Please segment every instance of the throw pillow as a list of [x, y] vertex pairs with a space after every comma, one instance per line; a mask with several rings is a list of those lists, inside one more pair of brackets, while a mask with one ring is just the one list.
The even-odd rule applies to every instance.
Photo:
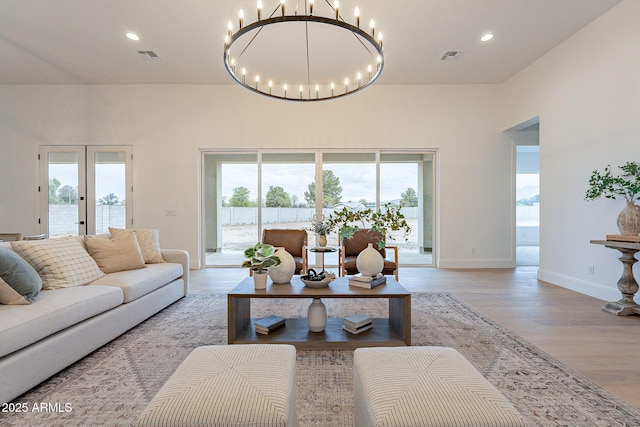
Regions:
[[0, 304], [12, 304], [19, 305], [32, 303], [42, 288], [42, 281], [35, 270], [22, 258], [15, 252], [8, 248], [0, 247]]
[[162, 256], [159, 241], [159, 230], [155, 229], [119, 229], [110, 227], [109, 230], [112, 237], [115, 238], [127, 233], [135, 233], [136, 238], [143, 256], [145, 263], [149, 264], [158, 263], [163, 263], [165, 262]]
[[85, 236], [84, 239], [87, 247], [87, 251], [96, 262], [101, 271], [107, 273], [144, 268], [145, 263], [136, 238], [133, 233], [127, 233], [117, 238], [106, 239], [93, 236]]
[[34, 241], [27, 241], [11, 242], [12, 249], [25, 259], [38, 273], [42, 280], [42, 289], [56, 289], [84, 285], [105, 276], [96, 263], [74, 236]]

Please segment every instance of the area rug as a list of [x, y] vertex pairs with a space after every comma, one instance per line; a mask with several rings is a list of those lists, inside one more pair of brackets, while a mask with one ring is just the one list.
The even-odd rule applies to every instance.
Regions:
[[[19, 398], [14, 403], [28, 410], [23, 413], [0, 413], [0, 426], [134, 426], [137, 417], [166, 380], [186, 356], [197, 346], [226, 344], [226, 295], [189, 295]], [[507, 330], [495, 324], [449, 294], [439, 293], [413, 293], [412, 298], [412, 344], [455, 347], [492, 383], [507, 397], [532, 426], [640, 426], [640, 412]], [[352, 351], [299, 351], [297, 355], [297, 412], [300, 426], [352, 426], [353, 405], [352, 388]], [[356, 311], [383, 318], [388, 311], [386, 300], [341, 300], [325, 299], [330, 317], [344, 317]], [[253, 300], [252, 315], [257, 317], [275, 314], [292, 317], [304, 317], [310, 300], [284, 299], [280, 300]]]

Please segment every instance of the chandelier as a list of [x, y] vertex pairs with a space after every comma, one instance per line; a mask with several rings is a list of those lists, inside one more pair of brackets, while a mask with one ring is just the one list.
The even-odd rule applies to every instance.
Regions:
[[245, 15], [243, 9], [238, 12], [238, 25], [236, 30], [233, 22], [229, 21], [225, 38], [223, 59], [226, 70], [237, 83], [256, 93], [278, 99], [303, 102], [327, 100], [342, 97], [359, 91], [371, 85], [381, 74], [384, 64], [382, 33], [376, 30], [375, 21], [370, 19], [368, 32], [360, 28], [360, 10], [356, 6], [353, 12], [353, 24], [345, 20], [339, 1], [319, 0], [316, 5], [314, 0], [298, 0], [294, 7], [288, 7], [285, 0], [279, 0], [270, 14], [263, 14], [263, 1], [258, 0], [255, 12], [257, 20], [247, 25], [244, 21]]

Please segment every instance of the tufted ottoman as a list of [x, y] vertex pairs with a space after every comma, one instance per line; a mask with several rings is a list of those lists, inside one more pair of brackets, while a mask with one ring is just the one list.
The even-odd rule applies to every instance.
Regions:
[[297, 426], [295, 391], [296, 350], [292, 345], [253, 344], [249, 345], [207, 346], [196, 348], [183, 362], [157, 393], [138, 419], [138, 426]]
[[354, 370], [355, 426], [421, 426], [484, 426], [524, 426], [525, 422], [513, 406], [455, 349], [441, 347], [357, 348], [354, 353]]

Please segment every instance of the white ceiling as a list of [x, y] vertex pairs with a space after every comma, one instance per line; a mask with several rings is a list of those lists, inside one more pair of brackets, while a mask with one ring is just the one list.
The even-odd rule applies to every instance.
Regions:
[[[255, 19], [256, 0], [0, 0], [0, 84], [233, 84], [222, 63], [223, 41], [227, 23], [231, 18], [236, 24], [238, 9], [244, 9], [247, 23]], [[376, 29], [384, 32], [385, 70], [376, 84], [438, 84], [501, 83], [540, 57], [617, 4], [621, 0], [385, 0], [342, 0], [340, 8], [344, 20], [352, 20], [354, 5], [361, 9], [363, 26], [373, 17], [376, 21]], [[160, 56], [161, 60], [143, 60], [136, 51], [151, 50]], [[454, 50], [463, 51], [458, 59], [440, 61], [442, 53]], [[136, 31], [142, 40], [133, 42], [124, 37], [125, 31]], [[496, 33], [493, 41], [484, 44], [478, 40], [486, 32]], [[264, 0], [265, 15], [277, 5], [278, 0]], [[295, 8], [296, 0], [287, 0], [287, 12]], [[316, 8], [326, 0], [316, 0]]]

